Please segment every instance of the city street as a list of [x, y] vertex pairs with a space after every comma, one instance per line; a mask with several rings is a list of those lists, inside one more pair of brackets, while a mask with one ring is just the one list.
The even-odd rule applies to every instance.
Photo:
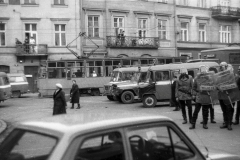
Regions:
[[[157, 107], [153, 108], [143, 108], [142, 103], [126, 104], [122, 104], [118, 102], [109, 101], [106, 97], [102, 96], [94, 97], [81, 97], [80, 100], [81, 105], [81, 109], [70, 109], [70, 103], [68, 102], [67, 114], [77, 114], [81, 112], [91, 112], [93, 116], [108, 116], [108, 114], [116, 114], [120, 112], [131, 112], [132, 114], [139, 113], [143, 113], [155, 115], [163, 115], [172, 118], [184, 131], [203, 152], [205, 150], [204, 146], [206, 146], [210, 152], [214, 152], [216, 150], [240, 155], [239, 151], [240, 149], [240, 125], [234, 126], [232, 131], [228, 131], [227, 129], [220, 129], [219, 127], [222, 122], [222, 113], [219, 105], [215, 105], [215, 116], [216, 124], [208, 124], [209, 129], [203, 129], [200, 123], [202, 120], [202, 112], [199, 113], [199, 119], [197, 120], [196, 129], [194, 130], [189, 130], [190, 125], [189, 123], [184, 125], [182, 123], [182, 118], [181, 111], [171, 111], [175, 108], [169, 106], [169, 104], [158, 103]], [[7, 134], [8, 134], [11, 129], [20, 122], [24, 121], [35, 120], [52, 116], [52, 110], [53, 102], [52, 98], [38, 98], [36, 94], [25, 94], [20, 98], [16, 98], [10, 99], [0, 104], [0, 118], [6, 122], [8, 126], [7, 130], [0, 135], [0, 143]]]

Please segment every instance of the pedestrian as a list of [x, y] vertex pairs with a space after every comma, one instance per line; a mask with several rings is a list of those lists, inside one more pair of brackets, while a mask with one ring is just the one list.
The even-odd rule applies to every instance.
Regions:
[[187, 122], [186, 107], [187, 105], [188, 111], [188, 116], [190, 124], [192, 121], [192, 91], [193, 81], [192, 76], [187, 74], [187, 69], [181, 69], [181, 76], [180, 74], [179, 78], [176, 83], [176, 100], [179, 101], [180, 106], [182, 111], [182, 115], [184, 120], [182, 124], [186, 124]]
[[207, 69], [206, 66], [201, 66], [199, 70], [200, 70], [200, 74], [198, 75], [194, 78], [193, 89], [193, 100], [194, 98], [196, 103], [195, 105], [195, 109], [193, 114], [192, 123], [191, 127], [188, 129], [195, 129], [195, 126], [197, 118], [198, 118], [198, 114], [201, 108], [202, 108], [203, 122], [203, 127], [204, 129], [208, 129], [207, 125], [209, 112], [210, 108], [212, 108], [212, 103], [210, 95], [211, 94], [207, 91], [203, 91], [200, 89], [200, 85], [198, 81], [200, 76], [201, 76], [207, 73]]
[[56, 89], [53, 95], [54, 104], [53, 109], [53, 115], [64, 114], [66, 114], [66, 108], [67, 104], [65, 98], [65, 94], [63, 90], [62, 92], [62, 85], [59, 83], [56, 84]]
[[31, 52], [35, 52], [35, 48], [34, 50], [35, 47], [35, 43], [36, 45], [35, 38], [34, 40], [33, 36], [31, 36], [29, 42], [31, 48]]
[[[235, 122], [232, 124], [237, 125], [239, 124], [240, 112], [240, 101], [237, 101], [237, 104], [235, 116]], [[238, 68], [238, 74], [236, 76], [237, 85], [239, 90], [240, 90], [240, 65]]]
[[[227, 128], [228, 130], [232, 130], [231, 124], [232, 126], [232, 121], [234, 110], [232, 107], [236, 103], [225, 104], [224, 101], [224, 97], [226, 97], [226, 93], [222, 93], [224, 92], [220, 90], [219, 89], [218, 94], [220, 106], [222, 110], [223, 114], [223, 121], [224, 121], [222, 125], [219, 127], [222, 129]], [[220, 65], [220, 70], [223, 71], [227, 70], [228, 68], [228, 64], [225, 62], [221, 62]]]
[[70, 99], [71, 97], [70, 103], [72, 103], [72, 105], [71, 109], [74, 109], [74, 104], [77, 103], [78, 105], [77, 109], [80, 109], [79, 96], [80, 96], [79, 93], [79, 88], [77, 84], [76, 85], [76, 80], [72, 80], [72, 87], [70, 91]]
[[29, 53], [29, 40], [28, 36], [26, 36], [24, 42], [24, 49], [26, 53]]
[[97, 77], [97, 75], [95, 71], [93, 71], [92, 76], [93, 77]]
[[180, 110], [180, 106], [176, 99], [175, 93], [176, 87], [177, 76], [173, 76], [173, 82], [171, 88], [172, 91], [171, 94], [172, 99], [171, 97], [172, 101], [174, 107], [175, 105], [175, 109], [172, 111], [179, 111]]

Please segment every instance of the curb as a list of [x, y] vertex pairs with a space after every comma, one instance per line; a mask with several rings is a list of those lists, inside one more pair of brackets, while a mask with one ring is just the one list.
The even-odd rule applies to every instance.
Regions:
[[0, 118], [0, 134], [7, 128], [7, 124], [2, 120]]

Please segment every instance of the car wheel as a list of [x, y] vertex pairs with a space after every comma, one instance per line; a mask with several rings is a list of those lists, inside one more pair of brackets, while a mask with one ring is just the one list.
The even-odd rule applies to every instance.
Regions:
[[155, 106], [157, 102], [156, 97], [153, 95], [146, 95], [143, 97], [143, 101], [144, 107], [150, 108], [155, 107]]
[[113, 96], [107, 95], [107, 97], [110, 101], [114, 101]]
[[20, 98], [21, 96], [21, 92], [19, 91], [13, 91], [12, 93], [12, 97], [15, 98]]
[[134, 99], [134, 94], [130, 91], [126, 91], [122, 93], [121, 98], [121, 99], [124, 104], [128, 104], [133, 103]]

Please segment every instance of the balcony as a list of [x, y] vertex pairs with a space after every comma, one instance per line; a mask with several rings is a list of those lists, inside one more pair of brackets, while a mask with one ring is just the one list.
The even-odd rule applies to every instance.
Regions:
[[30, 45], [27, 45], [17, 44], [16, 47], [16, 56], [45, 56], [49, 55], [47, 53], [47, 44]]
[[230, 20], [236, 20], [240, 18], [240, 8], [231, 7], [221, 6], [216, 6], [211, 8], [212, 12], [212, 17], [217, 19]]
[[146, 38], [132, 37], [128, 36], [120, 37], [120, 38], [116, 36], [107, 36], [107, 47], [112, 48], [135, 48], [152, 49], [158, 49], [159, 45], [159, 38], [157, 37], [144, 37]]

